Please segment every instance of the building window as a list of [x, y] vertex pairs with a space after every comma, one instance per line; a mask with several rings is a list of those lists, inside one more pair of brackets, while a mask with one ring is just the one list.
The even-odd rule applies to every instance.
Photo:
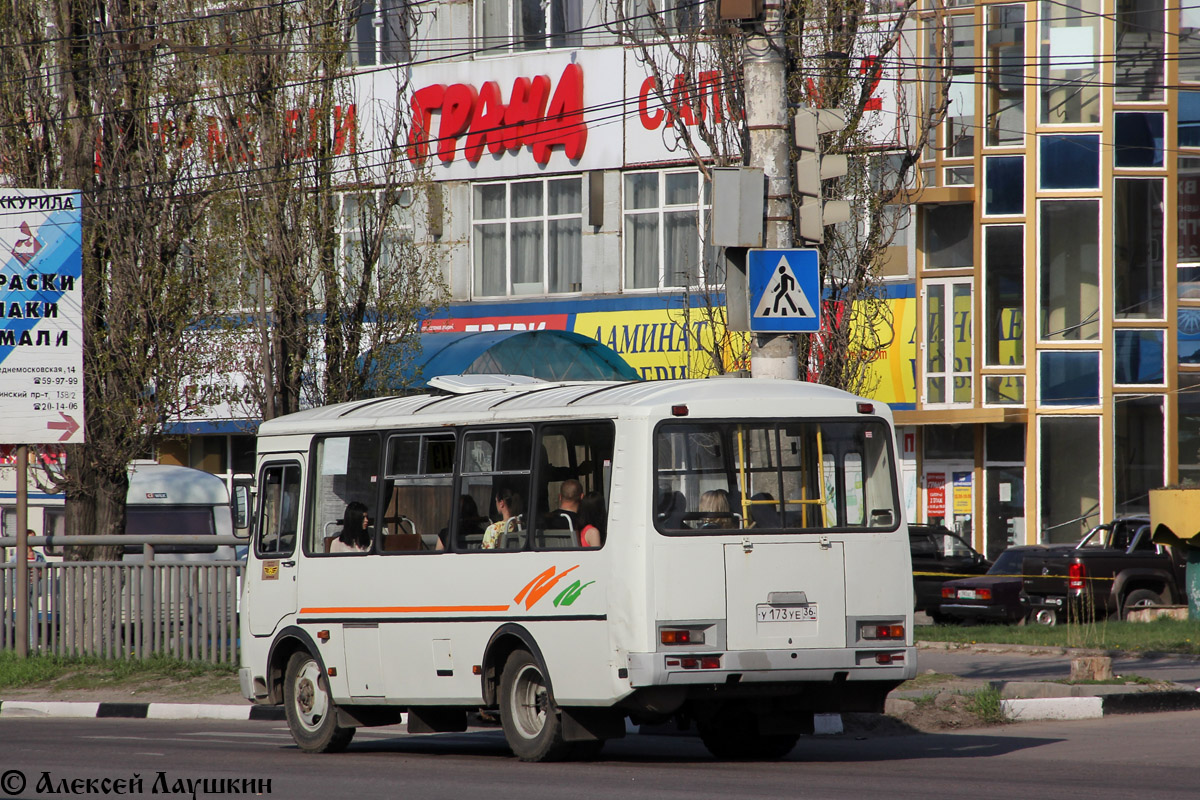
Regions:
[[1100, 403], [1100, 384], [1099, 351], [1039, 351], [1039, 403], [1048, 406], [1094, 406]]
[[985, 405], [1023, 405], [1025, 401], [1024, 396], [1024, 377], [1020, 375], [990, 375], [984, 377], [984, 386], [985, 390], [984, 401]]
[[974, 204], [960, 204], [930, 205], [923, 206], [926, 269], [960, 268], [973, 266]]
[[951, 77], [948, 96], [949, 104], [946, 112], [945, 143], [947, 158], [970, 158], [974, 152], [975, 118], [975, 35], [974, 14], [952, 16], [949, 33], [953, 36], [952, 51]]
[[1042, 201], [1040, 205], [1040, 335], [1043, 340], [1054, 341], [1096, 340], [1099, 336], [1099, 202], [1095, 200]]
[[1164, 354], [1165, 332], [1161, 330], [1139, 330], [1119, 329], [1114, 332], [1114, 384], [1141, 384], [1162, 385], [1164, 381]]
[[1100, 0], [1043, 0], [1039, 9], [1042, 22], [1040, 63], [1041, 123], [1049, 125], [1070, 124], [1096, 124], [1100, 122], [1099, 83], [1100, 23], [1103, 17]]
[[1095, 522], [1099, 515], [1100, 426], [1098, 417], [1049, 416], [1039, 419], [1040, 486], [1041, 526], [1041, 543], [1075, 543]]
[[412, 28], [415, 24], [408, 7], [408, 0], [358, 0], [351, 44], [351, 63], [358, 66], [373, 66], [379, 64], [407, 63], [411, 60]]
[[984, 214], [989, 216], [1008, 215], [1019, 215], [1024, 213], [1024, 156], [1005, 156], [1003, 157], [989, 157], [985, 159], [985, 199]]
[[582, 290], [582, 182], [579, 176], [476, 185], [474, 189], [473, 215], [474, 295], [480, 297], [575, 292]]
[[1164, 182], [1159, 179], [1122, 179], [1115, 180], [1114, 204], [1114, 315], [1116, 319], [1162, 319], [1164, 315]]
[[1160, 113], [1116, 113], [1115, 118], [1115, 134], [1114, 163], [1117, 168], [1159, 168], [1164, 166], [1164, 116]]
[[[1177, 200], [1176, 211], [1178, 219], [1177, 259], [1181, 265], [1189, 262], [1200, 263], [1200, 153], [1191, 157], [1180, 156], [1177, 160], [1178, 170], [1176, 196]], [[1180, 297], [1200, 298], [1200, 273], [1179, 276], [1178, 292]]]
[[925, 403], [929, 405], [970, 403], [972, 399], [972, 358], [973, 344], [972, 321], [972, 288], [970, 282], [931, 281], [925, 283], [925, 360]]
[[1025, 19], [1024, 7], [1020, 5], [988, 6], [986, 101], [987, 146], [1018, 146], [1023, 143], [1025, 126], [1024, 113], [1024, 66], [1025, 62], [1024, 45]]
[[1177, 360], [1180, 365], [1200, 365], [1200, 309], [1187, 307], [1180, 307], [1177, 312]]
[[575, 47], [581, 46], [582, 0], [480, 0], [477, 4], [477, 29], [480, 33], [482, 47], [524, 50]]
[[1115, 18], [1115, 59], [1114, 98], [1116, 102], [1140, 102], [1161, 100], [1163, 95], [1165, 16], [1163, 0], [1117, 0]]
[[716, 268], [716, 261], [707, 226], [711, 203], [709, 184], [695, 171], [657, 171], [628, 173], [623, 177], [625, 289], [648, 289], [723, 284], [724, 276]]
[[1164, 417], [1162, 396], [1117, 396], [1114, 405], [1114, 467], [1116, 512], [1120, 514], [1149, 511], [1149, 491], [1164, 486]]
[[984, 263], [985, 363], [989, 366], [1023, 365], [1023, 331], [1024, 319], [1023, 306], [1024, 284], [1024, 226], [1018, 225], [984, 226]]
[[1100, 155], [1099, 135], [1046, 135], [1040, 136], [1040, 181], [1042, 189], [1093, 189], [1099, 187]]
[[1200, 484], [1200, 373], [1180, 373], [1179, 378], [1178, 401], [1178, 441], [1179, 481]]
[[1178, 39], [1178, 55], [1177, 60], [1179, 80], [1185, 82], [1200, 82], [1200, 6], [1189, 4], [1180, 4], [1179, 10], [1180, 16], [1180, 23]]
[[[377, 254], [371, 252], [371, 242], [380, 223], [379, 195], [371, 193], [342, 193], [342, 210], [339, 219], [339, 232], [343, 261], [341, 294], [345, 297], [357, 297], [360, 291], [365, 259], [372, 258], [373, 288], [378, 288], [380, 280], [398, 273], [394, 266], [403, 259], [402, 251], [412, 240], [411, 228], [393, 218], [395, 224], [386, 225]], [[406, 189], [405, 199], [400, 202], [402, 207], [410, 207], [412, 192]], [[375, 296], [375, 291], [368, 290], [368, 296]]]
[[662, 0], [656, 3], [649, 0], [624, 0], [620, 5], [620, 13], [624, 15], [623, 23], [633, 31], [644, 35], [673, 36], [693, 34], [701, 29], [701, 14], [705, 4], [687, 0]]

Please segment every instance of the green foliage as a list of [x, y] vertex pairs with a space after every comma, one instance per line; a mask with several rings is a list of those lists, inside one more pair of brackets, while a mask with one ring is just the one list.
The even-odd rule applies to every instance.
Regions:
[[1200, 654], [1200, 622], [1161, 619], [1153, 622], [1141, 623], [1110, 621], [1074, 624], [1046, 627], [1037, 625], [969, 627], [945, 626], [921, 626], [914, 629], [916, 640], [967, 643], [988, 643], [1067, 648], [1082, 647], [1101, 647], [1112, 650], [1138, 652], [1165, 652]]
[[992, 687], [988, 686], [975, 691], [968, 695], [969, 699], [968, 710], [983, 722], [991, 724], [1006, 723], [1008, 719], [1004, 712], [1002, 704], [1002, 697], [999, 691]]
[[161, 680], [177, 681], [203, 679], [225, 681], [236, 676], [236, 666], [232, 664], [212, 664], [204, 662], [192, 662], [159, 656], [143, 659], [104, 660], [92, 657], [71, 657], [43, 655], [20, 659], [11, 651], [2, 651], [0, 655], [0, 689], [50, 685], [58, 689], [79, 689], [121, 686], [135, 686], [146, 681]]

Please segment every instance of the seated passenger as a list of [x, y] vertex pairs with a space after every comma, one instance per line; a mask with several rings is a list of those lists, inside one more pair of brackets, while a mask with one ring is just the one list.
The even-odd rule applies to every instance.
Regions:
[[481, 549], [497, 549], [500, 545], [504, 534], [517, 530], [520, 526], [520, 515], [522, 511], [522, 504], [520, 495], [506, 486], [496, 491], [495, 500], [496, 508], [501, 517], [499, 521], [492, 523], [484, 532]]
[[728, 494], [725, 490], [718, 489], [705, 492], [700, 496], [699, 511], [707, 515], [700, 527], [707, 528], [737, 528], [736, 520], [730, 510]]
[[371, 544], [371, 536], [368, 530], [369, 522], [366, 505], [360, 502], [352, 501], [347, 506], [343, 516], [343, 525], [341, 534], [331, 541], [329, 549], [329, 553], [365, 552], [370, 550]]
[[550, 528], [563, 529], [568, 528], [577, 532], [580, 528], [580, 506], [583, 493], [582, 484], [577, 480], [573, 478], [562, 481], [560, 485], [558, 507], [547, 515], [545, 527]]
[[606, 521], [606, 510], [602, 492], [592, 491], [583, 496], [580, 506], [580, 520], [579, 543], [581, 547], [600, 547], [604, 539], [604, 529]]

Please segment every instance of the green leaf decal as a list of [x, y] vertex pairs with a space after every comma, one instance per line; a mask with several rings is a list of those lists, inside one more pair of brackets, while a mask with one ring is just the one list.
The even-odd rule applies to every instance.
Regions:
[[587, 586], [591, 585], [596, 581], [590, 581], [583, 585], [577, 580], [561, 592], [553, 601], [553, 606], [571, 606]]

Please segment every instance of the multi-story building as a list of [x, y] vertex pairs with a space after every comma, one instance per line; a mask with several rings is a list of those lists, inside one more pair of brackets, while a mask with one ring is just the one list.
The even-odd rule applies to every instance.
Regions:
[[[919, 164], [919, 191], [886, 276], [895, 342], [877, 363], [877, 399], [894, 404], [911, 519], [946, 521], [991, 556], [1011, 543], [1073, 540], [1088, 524], [1147, 506], [1149, 489], [1200, 476], [1200, 41], [1200, 9], [1140, 0], [1043, 0], [951, 5], [943, 28], [934, 15], [915, 16], [906, 53], [929, 53], [939, 29], [952, 37], [954, 55], [947, 116]], [[451, 304], [431, 330], [562, 329], [583, 333], [611, 346], [649, 380], [708, 374], [706, 306], [721, 297], [724, 279], [705, 237], [713, 198], [694, 162], [670, 128], [669, 114], [725, 115], [719, 72], [672, 75], [675, 109], [663, 107], [647, 68], [606, 29], [599, 0], [486, 0], [422, 3], [419, 30], [406, 29], [399, 0], [364, 1], [353, 44], [360, 109], [396, 97], [397, 77], [407, 82], [401, 98], [418, 122], [409, 153], [428, 165], [435, 213], [410, 233], [443, 246]], [[919, 99], [921, 81], [883, 83], [880, 113], [897, 116]], [[678, 3], [670, 25], [693, 24]]]

